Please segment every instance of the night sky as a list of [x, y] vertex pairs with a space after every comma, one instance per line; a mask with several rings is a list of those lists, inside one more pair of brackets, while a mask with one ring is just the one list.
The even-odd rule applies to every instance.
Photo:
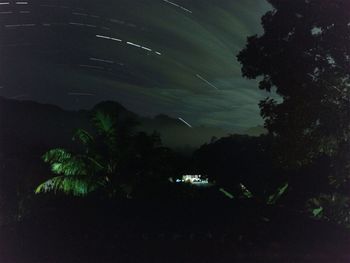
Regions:
[[77, 109], [90, 108], [99, 101], [108, 100], [118, 101], [128, 109], [142, 115], [150, 116], [162, 113], [175, 118], [181, 118], [193, 126], [203, 125], [220, 127], [235, 132], [240, 132], [263, 123], [259, 114], [258, 101], [270, 94], [259, 91], [255, 81], [249, 81], [241, 77], [240, 66], [236, 59], [237, 53], [244, 47], [247, 36], [261, 32], [260, 18], [269, 8], [265, 0], [125, 0], [103, 1], [99, 0], [51, 1], [30, 0], [26, 1], [0, 0], [0, 95], [11, 98], [30, 100], [58, 105], [66, 109]]

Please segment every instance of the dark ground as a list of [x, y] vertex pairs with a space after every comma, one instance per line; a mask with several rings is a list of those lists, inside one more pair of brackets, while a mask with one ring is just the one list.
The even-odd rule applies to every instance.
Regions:
[[71, 203], [63, 202], [54, 208], [41, 207], [28, 218], [24, 218], [21, 222], [4, 226], [0, 229], [0, 263], [29, 262], [46, 263], [57, 262], [330, 262], [350, 262], [350, 234], [341, 228], [310, 219], [281, 208], [274, 211], [266, 207], [254, 208], [248, 203], [237, 204], [230, 202], [205, 203], [193, 202], [182, 203], [170, 202], [166, 203], [119, 201], [114, 204], [89, 204], [89, 201], [75, 200]]

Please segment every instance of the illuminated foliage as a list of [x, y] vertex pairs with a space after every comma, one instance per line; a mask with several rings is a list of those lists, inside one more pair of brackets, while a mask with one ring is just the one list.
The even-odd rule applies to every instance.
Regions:
[[116, 138], [115, 123], [111, 116], [99, 111], [93, 115], [93, 123], [97, 133], [95, 137], [86, 130], [78, 129], [73, 136], [73, 140], [77, 140], [84, 146], [84, 152], [73, 154], [64, 149], [52, 149], [43, 155], [43, 160], [50, 165], [52, 173], [56, 174], [57, 176], [45, 181], [36, 188], [36, 193], [49, 192], [60, 192], [77, 196], [84, 196], [99, 189], [108, 189], [108, 185], [112, 183], [117, 174], [118, 161], [118, 155], [113, 154], [117, 151]]
[[309, 200], [307, 206], [309, 211], [314, 218], [321, 219], [331, 222], [346, 226], [346, 227], [350, 228], [350, 198], [344, 195], [337, 193], [330, 194], [322, 194], [317, 197], [313, 198]]

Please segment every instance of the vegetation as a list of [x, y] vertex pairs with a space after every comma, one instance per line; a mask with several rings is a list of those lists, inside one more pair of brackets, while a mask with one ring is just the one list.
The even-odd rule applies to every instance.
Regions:
[[[61, 192], [65, 194], [76, 196], [85, 196], [92, 193], [98, 193], [106, 196], [113, 197], [119, 196], [130, 197], [133, 188], [138, 183], [144, 180], [147, 174], [147, 180], [151, 180], [155, 183], [160, 170], [163, 168], [161, 162], [170, 154], [169, 150], [161, 146], [160, 138], [157, 134], [148, 135], [142, 132], [135, 134], [132, 133], [131, 127], [126, 126], [122, 126], [123, 130], [119, 128], [118, 118], [110, 112], [98, 110], [93, 113], [92, 122], [95, 131], [94, 134], [82, 129], [78, 129], [73, 136], [73, 140], [81, 142], [80, 152], [72, 153], [65, 149], [58, 148], [50, 150], [43, 155], [43, 160], [49, 164], [53, 174], [58, 175], [40, 184], [36, 189], [35, 193], [54, 192]], [[127, 118], [122, 125], [129, 125], [133, 121]], [[170, 175], [172, 171], [167, 171]]]
[[246, 48], [241, 51], [238, 58], [242, 65], [242, 75], [251, 79], [260, 78], [259, 88], [268, 91], [275, 91], [282, 99], [281, 103], [268, 97], [260, 103], [261, 114], [265, 120], [265, 126], [274, 137], [274, 159], [285, 169], [292, 169], [301, 168], [308, 164], [316, 163], [317, 159], [324, 157], [329, 158], [331, 171], [328, 175], [330, 187], [339, 194], [347, 196], [350, 176], [349, 170], [350, 164], [350, 146], [349, 142], [350, 130], [350, 75], [349, 70], [350, 56], [349, 41], [350, 5], [348, 1], [338, 0], [283, 1], [275, 0], [268, 0], [274, 8], [263, 16], [262, 21], [264, 32], [261, 36], [249, 36]]
[[[258, 137], [232, 135], [214, 140], [184, 155], [162, 146], [160, 134], [136, 131], [137, 119], [134, 114], [121, 110], [121, 106], [112, 102], [104, 102], [95, 107], [91, 115], [91, 124], [75, 130], [72, 143], [57, 147], [41, 145], [40, 149], [44, 162], [48, 164], [52, 174], [47, 180], [48, 167], [42, 167], [38, 156], [32, 156], [31, 149], [20, 156], [27, 146], [11, 132], [7, 132], [15, 145], [6, 148], [0, 158], [5, 163], [0, 168], [0, 209], [8, 210], [12, 220], [5, 220], [0, 216], [0, 226], [19, 222], [24, 213], [27, 217], [21, 227], [7, 227], [21, 238], [31, 236], [27, 233], [41, 233], [43, 241], [47, 230], [56, 234], [69, 228], [65, 237], [72, 238], [73, 249], [77, 242], [85, 254], [87, 240], [96, 238], [98, 247], [113, 258], [116, 248], [120, 255], [130, 255], [130, 247], [134, 248], [135, 240], [156, 240], [157, 249], [160, 244], [177, 252], [186, 250], [188, 243], [180, 249], [168, 245], [164, 240], [199, 240], [209, 248], [217, 245], [221, 254], [223, 246], [229, 259], [237, 252], [243, 251], [249, 254], [254, 250], [258, 258], [267, 247], [273, 256], [284, 254], [281, 243], [292, 256], [279, 262], [302, 262], [294, 255], [307, 254], [314, 248], [320, 258], [320, 242], [324, 242], [324, 248], [332, 248], [331, 259], [324, 262], [343, 262], [334, 259], [349, 249], [341, 247], [338, 252], [339, 244], [348, 244], [350, 223], [350, 199], [349, 195], [350, 177], [350, 72], [350, 2], [343, 0], [302, 0], [290, 1], [268, 0], [274, 9], [262, 17], [263, 34], [248, 37], [247, 46], [238, 54], [244, 77], [261, 80], [259, 86], [262, 90], [277, 93], [282, 100], [267, 98], [260, 103], [261, 114], [269, 133]], [[185, 173], [201, 174], [209, 177], [212, 187], [202, 188], [174, 182]], [[45, 174], [45, 180], [36, 187], [35, 193], [54, 193], [33, 196], [33, 182], [38, 182], [40, 174]], [[26, 170], [30, 171], [25, 181], [22, 177]], [[8, 203], [14, 203], [15, 208], [7, 208]], [[143, 202], [150, 199], [162, 202]], [[21, 211], [33, 210], [32, 214]], [[162, 121], [171, 122], [163, 116]], [[84, 239], [81, 244], [75, 239]]]

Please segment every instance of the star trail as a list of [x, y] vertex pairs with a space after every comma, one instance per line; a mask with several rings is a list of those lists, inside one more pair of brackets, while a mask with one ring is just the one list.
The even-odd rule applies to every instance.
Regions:
[[[115, 1], [55, 1], [0, 1], [0, 51], [2, 55], [0, 67], [0, 96], [21, 98], [17, 94], [26, 94], [25, 99], [54, 104], [69, 109], [90, 108], [100, 101], [112, 99], [119, 102], [132, 111], [142, 115], [153, 115], [163, 113], [176, 118], [180, 116], [193, 126], [203, 125], [221, 127], [235, 132], [239, 132], [262, 123], [259, 113], [258, 102], [267, 95], [256, 89], [256, 82], [243, 79], [240, 72], [240, 67], [235, 56], [244, 45], [246, 37], [252, 34], [261, 32], [260, 16], [270, 8], [265, 2], [260, 0], [238, 1], [221, 0], [191, 1], [148, 0], [142, 1], [119, 0]], [[83, 98], [78, 101], [74, 98], [80, 94]]]

